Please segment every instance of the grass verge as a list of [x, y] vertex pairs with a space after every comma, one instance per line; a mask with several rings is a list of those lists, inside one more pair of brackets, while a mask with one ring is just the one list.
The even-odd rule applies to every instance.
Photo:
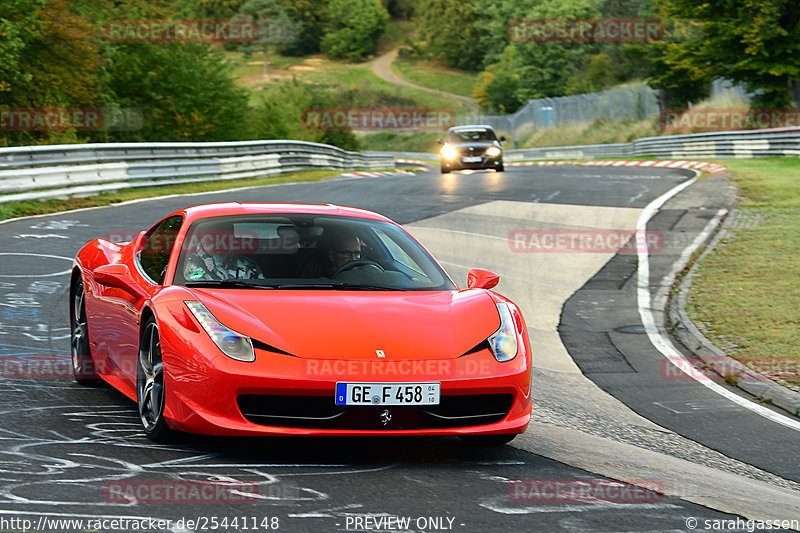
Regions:
[[437, 152], [442, 147], [436, 143], [436, 138], [443, 138], [446, 132], [443, 130], [436, 132], [397, 132], [389, 131], [370, 133], [361, 133], [357, 134], [362, 150], [368, 150], [402, 152], [420, 152], [433, 153]]
[[135, 188], [128, 188], [87, 197], [75, 197], [63, 199], [56, 199], [21, 201], [13, 201], [0, 204], [0, 220], [33, 215], [53, 213], [75, 209], [103, 206], [136, 199], [157, 197], [169, 195], [209, 192], [238, 188], [304, 181], [319, 181], [337, 176], [348, 171], [342, 170], [307, 170], [269, 177], [218, 181], [199, 182], [182, 184]]
[[752, 368], [800, 390], [800, 260], [800, 158], [770, 158], [766, 159], [728, 160], [724, 162], [732, 174], [741, 194], [738, 216], [731, 230], [714, 251], [702, 261], [693, 280], [687, 305], [692, 320], [705, 328], [706, 335], [729, 354]]
[[[598, 119], [590, 124], [565, 124], [536, 131], [522, 127], [517, 131], [518, 143], [522, 148], [596, 144], [627, 143], [643, 137], [660, 136], [679, 132], [663, 131], [659, 116], [643, 120], [627, 120], [618, 122], [603, 118]], [[701, 109], [748, 109], [747, 102], [737, 97], [723, 95], [707, 99], [694, 106], [693, 111]]]
[[380, 37], [377, 49], [374, 55], [380, 55], [389, 51], [401, 44], [415, 33], [415, 24], [410, 20], [395, 19], [389, 21], [382, 36]]
[[401, 78], [414, 84], [463, 96], [473, 98], [474, 88], [478, 81], [478, 74], [444, 67], [430, 61], [409, 59], [398, 57], [392, 64], [392, 70]]
[[656, 136], [661, 135], [658, 116], [647, 120], [614, 122], [607, 119], [599, 119], [590, 124], [576, 125], [566, 124], [532, 132], [518, 131], [516, 135], [523, 140], [519, 146], [523, 148], [542, 147], [621, 143], [630, 142], [643, 137]]
[[367, 93], [382, 93], [411, 100], [416, 106], [435, 108], [452, 108], [458, 113], [465, 112], [469, 109], [462, 103], [447, 96], [432, 93], [408, 87], [397, 86], [378, 77], [366, 63], [355, 64], [330, 60], [321, 54], [302, 58], [280, 56], [276, 53], [270, 55], [270, 73], [268, 78], [263, 77], [261, 60], [263, 56], [256, 54], [246, 56], [237, 52], [229, 52], [226, 56], [233, 66], [238, 85], [251, 91], [251, 104], [255, 105], [259, 102], [258, 95], [262, 89], [283, 80], [294, 79], [302, 83], [323, 85], [331, 88], [338, 87], [363, 90]]

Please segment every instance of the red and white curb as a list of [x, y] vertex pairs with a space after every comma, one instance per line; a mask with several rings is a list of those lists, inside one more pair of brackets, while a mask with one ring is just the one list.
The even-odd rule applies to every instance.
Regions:
[[397, 170], [395, 171], [363, 171], [341, 174], [340, 177], [375, 177], [389, 175], [412, 175], [416, 173], [411, 171], [405, 170]]
[[419, 160], [407, 159], [395, 158], [394, 161], [396, 163], [403, 163], [419, 165], [424, 166], [430, 166], [430, 163], [423, 161]]
[[722, 165], [715, 163], [692, 161], [677, 161], [669, 160], [647, 161], [609, 160], [601, 160], [599, 161], [578, 162], [572, 161], [544, 161], [522, 162], [512, 162], [506, 163], [506, 166], [545, 166], [568, 165], [593, 166], [612, 166], [617, 167], [621, 166], [671, 168], [690, 168], [704, 171], [714, 174], [723, 172], [727, 169]]

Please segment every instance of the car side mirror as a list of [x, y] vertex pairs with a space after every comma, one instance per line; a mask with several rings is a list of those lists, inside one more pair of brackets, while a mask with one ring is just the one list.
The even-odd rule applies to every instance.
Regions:
[[467, 279], [467, 288], [477, 288], [490, 289], [496, 286], [499, 282], [499, 276], [496, 272], [486, 269], [478, 268], [474, 268], [469, 271]]
[[502, 142], [506, 141], [506, 137], [504, 136], [500, 136], [499, 139], [500, 142]]
[[109, 264], [107, 265], [102, 265], [94, 269], [93, 273], [95, 281], [102, 285], [121, 289], [129, 293], [142, 299], [149, 296], [133, 279], [130, 274], [128, 267], [122, 264]]

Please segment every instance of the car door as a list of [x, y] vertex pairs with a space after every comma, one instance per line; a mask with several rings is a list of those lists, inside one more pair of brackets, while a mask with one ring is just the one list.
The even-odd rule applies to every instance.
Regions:
[[[133, 256], [126, 261], [131, 266], [130, 273], [132, 280], [149, 295], [154, 296], [162, 286], [170, 256], [183, 220], [182, 215], [175, 215], [162, 220], [146, 233], [138, 250], [132, 250]], [[139, 346], [139, 319], [145, 300], [140, 297], [119, 289], [113, 289], [116, 305], [109, 310], [110, 318], [116, 322], [115, 330], [117, 341], [108, 354], [116, 370], [115, 374], [129, 386], [135, 387], [137, 361]]]

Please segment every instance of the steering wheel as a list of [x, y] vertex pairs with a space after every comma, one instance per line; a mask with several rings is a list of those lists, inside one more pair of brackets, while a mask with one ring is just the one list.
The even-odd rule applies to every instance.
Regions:
[[386, 270], [378, 263], [374, 261], [362, 259], [363, 260], [357, 260], [351, 261], [345, 264], [338, 269], [332, 276], [332, 279], [336, 277], [340, 274], [351, 269], [363, 266], [369, 266], [378, 269], [381, 273]]

